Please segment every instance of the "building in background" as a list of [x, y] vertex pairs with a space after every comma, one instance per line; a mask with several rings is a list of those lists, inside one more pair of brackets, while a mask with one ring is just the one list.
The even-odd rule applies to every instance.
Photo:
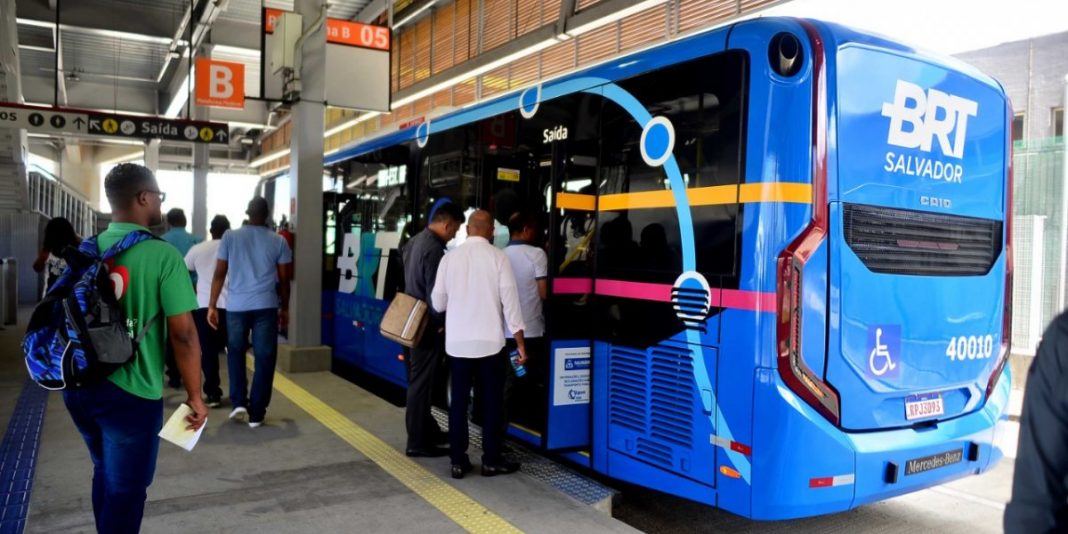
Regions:
[[1013, 335], [1013, 353], [1032, 355], [1046, 325], [1064, 308], [1068, 294], [1068, 260], [1066, 214], [1068, 194], [1064, 186], [1064, 167], [1065, 155], [1064, 118], [1066, 83], [1068, 66], [1068, 31], [957, 54], [958, 58], [994, 77], [1003, 85], [1013, 104], [1014, 174], [1014, 225], [1015, 269]]

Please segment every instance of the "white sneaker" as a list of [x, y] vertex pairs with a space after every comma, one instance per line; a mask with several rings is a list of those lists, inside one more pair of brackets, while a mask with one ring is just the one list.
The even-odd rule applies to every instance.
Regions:
[[263, 423], [261, 420], [261, 422], [257, 422], [250, 421], [248, 424], [249, 428], [256, 428], [260, 427]]
[[241, 406], [237, 406], [231, 411], [229, 415], [229, 419], [241, 422], [245, 421], [248, 417], [248, 413], [246, 408]]

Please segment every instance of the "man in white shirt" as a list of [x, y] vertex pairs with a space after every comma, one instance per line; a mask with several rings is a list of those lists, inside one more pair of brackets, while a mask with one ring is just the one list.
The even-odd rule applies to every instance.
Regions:
[[207, 323], [207, 310], [209, 305], [212, 280], [216, 264], [217, 253], [223, 234], [230, 229], [230, 224], [226, 216], [218, 215], [211, 220], [210, 232], [212, 240], [199, 243], [191, 247], [185, 257], [185, 262], [188, 270], [197, 276], [196, 293], [199, 308], [193, 312], [202, 351], [202, 368], [204, 376], [203, 388], [207, 406], [214, 408], [221, 406], [222, 391], [219, 370], [219, 352], [226, 347], [227, 337], [225, 326], [225, 315], [227, 292], [225, 285], [219, 300], [220, 327], [217, 331]]
[[[514, 214], [507, 220], [510, 240], [504, 250], [509, 259], [514, 275], [525, 327], [523, 333], [529, 359], [526, 365], [527, 375], [521, 379], [514, 378], [512, 373], [506, 373], [505, 396], [505, 417], [502, 423], [505, 430], [509, 420], [535, 428], [545, 428], [545, 388], [548, 372], [546, 353], [543, 338], [545, 331], [545, 320], [543, 314], [543, 302], [547, 297], [548, 258], [546, 252], [535, 244], [538, 237], [538, 217], [531, 212], [522, 211]], [[506, 328], [504, 332], [509, 350], [517, 347], [512, 335]], [[512, 407], [514, 398], [524, 399], [525, 403]]]
[[461, 478], [473, 468], [466, 452], [469, 444], [467, 413], [472, 379], [477, 374], [478, 395], [483, 399], [483, 452], [481, 475], [488, 476], [512, 473], [519, 469], [519, 463], [504, 460], [501, 453], [503, 392], [507, 361], [503, 331], [506, 323], [508, 330], [514, 334], [521, 364], [526, 362], [526, 349], [523, 334], [525, 328], [514, 276], [508, 259], [503, 251], [492, 246], [494, 223], [489, 211], [477, 210], [469, 217], [467, 228], [468, 238], [463, 244], [445, 255], [439, 266], [431, 296], [434, 309], [445, 314], [445, 345], [451, 372], [451, 401], [449, 409], [449, 435], [452, 478]]

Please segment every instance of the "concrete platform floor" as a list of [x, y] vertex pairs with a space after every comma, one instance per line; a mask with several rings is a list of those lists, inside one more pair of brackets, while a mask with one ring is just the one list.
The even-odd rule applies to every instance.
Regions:
[[[276, 389], [264, 427], [254, 429], [228, 420], [229, 406], [212, 410], [202, 439], [192, 453], [162, 442], [155, 479], [151, 486], [142, 531], [152, 533], [229, 532], [464, 532], [464, 528], [433, 505], [430, 500], [477, 525], [494, 518], [524, 532], [635, 532], [631, 527], [572, 499], [522, 473], [485, 479], [475, 472], [461, 481], [449, 478], [449, 459], [409, 459], [403, 456], [404, 438], [403, 411], [337, 376], [326, 372], [292, 375], [293, 384], [338, 412], [329, 422], [333, 426], [355, 423], [389, 446], [369, 449], [372, 456], [386, 455], [394, 461], [388, 472]], [[88, 453], [58, 394], [53, 393], [48, 400], [26, 532], [94, 532], [90, 497], [92, 469]], [[26, 376], [19, 344], [22, 327], [0, 331], [0, 422], [5, 426]], [[165, 393], [166, 417], [184, 398], [184, 393], [169, 388]], [[398, 479], [397, 475], [423, 489], [422, 497]], [[472, 459], [477, 467], [480, 451], [471, 449]]]

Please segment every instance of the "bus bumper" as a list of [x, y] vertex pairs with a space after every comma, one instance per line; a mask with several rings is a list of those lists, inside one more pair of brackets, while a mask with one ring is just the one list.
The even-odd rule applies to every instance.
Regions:
[[844, 511], [859, 506], [927, 488], [970, 475], [980, 474], [993, 467], [1003, 455], [994, 440], [1006, 420], [1011, 377], [1007, 366], [991, 396], [983, 407], [975, 412], [922, 429], [898, 429], [879, 432], [845, 432], [831, 424], [781, 383], [775, 370], [758, 370], [758, 391], [773, 393], [757, 396], [754, 432], [751, 518], [757, 519], [789, 519]]

